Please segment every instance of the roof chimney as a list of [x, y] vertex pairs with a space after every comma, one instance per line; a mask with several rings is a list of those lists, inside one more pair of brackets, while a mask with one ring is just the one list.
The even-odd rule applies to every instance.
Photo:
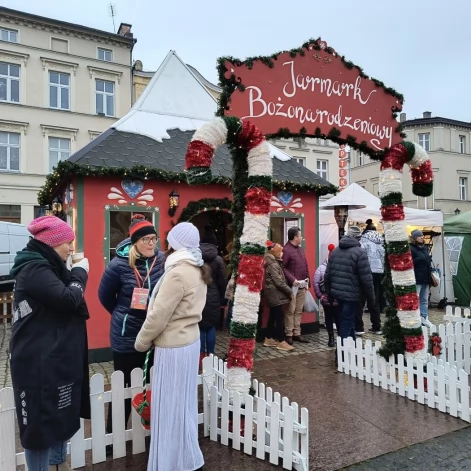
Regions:
[[132, 26], [131, 24], [121, 23], [119, 27], [118, 32], [117, 34], [126, 37], [133, 38], [133, 34], [131, 31]]
[[401, 113], [400, 116], [400, 121], [401, 123], [406, 121], [406, 113]]
[[423, 118], [430, 118], [432, 117], [432, 113], [428, 111], [424, 112], [423, 113]]

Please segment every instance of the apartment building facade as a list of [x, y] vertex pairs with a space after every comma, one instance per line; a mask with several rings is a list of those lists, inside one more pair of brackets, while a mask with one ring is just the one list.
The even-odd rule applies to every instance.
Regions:
[[0, 220], [26, 224], [36, 217], [44, 213], [44, 208], [38, 207], [37, 193], [57, 162], [65, 159], [99, 135], [118, 119], [127, 113], [131, 105], [132, 89], [132, 50], [136, 41], [131, 32], [131, 25], [121, 24], [117, 34], [107, 32], [0, 7]]
[[[409, 207], [421, 209], [440, 210], [444, 213], [445, 217], [471, 210], [470, 186], [471, 182], [471, 123], [440, 117], [433, 117], [431, 112], [424, 112], [422, 118], [407, 120], [404, 112], [400, 117], [408, 140], [418, 143], [426, 149], [432, 162], [434, 173], [434, 191], [431, 197], [423, 198], [413, 195], [410, 175], [406, 168], [404, 169], [403, 186], [404, 204]], [[363, 155], [356, 151], [352, 151], [352, 180], [377, 196], [379, 179], [379, 163], [370, 160], [368, 156]]]
[[[309, 138], [301, 139], [281, 139], [272, 141], [272, 143], [285, 152], [290, 155], [300, 163], [326, 180], [335, 185], [339, 185], [339, 175], [338, 156], [339, 146], [331, 141], [320, 139], [313, 139]], [[141, 61], [137, 60], [134, 65], [133, 72], [133, 97], [136, 101], [142, 93], [153, 76], [155, 72], [143, 70], [143, 65]], [[222, 90], [220, 87], [210, 82], [192, 66], [187, 64], [188, 68], [203, 85], [212, 96], [217, 100]], [[333, 195], [328, 195], [320, 199], [327, 199]]]

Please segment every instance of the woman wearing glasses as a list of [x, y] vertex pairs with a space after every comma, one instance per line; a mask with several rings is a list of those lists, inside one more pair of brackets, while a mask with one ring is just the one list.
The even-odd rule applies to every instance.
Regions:
[[[142, 368], [145, 360], [146, 352], [136, 352], [134, 345], [138, 334], [146, 318], [148, 300], [155, 286], [164, 272], [164, 254], [157, 249], [157, 243], [158, 239], [156, 230], [152, 223], [146, 220], [143, 215], [137, 214], [133, 217], [129, 230], [130, 237], [119, 244], [116, 249], [116, 257], [110, 262], [106, 268], [101, 281], [98, 294], [101, 304], [111, 315], [110, 338], [115, 371], [122, 371], [124, 375], [125, 387], [130, 386], [130, 378], [133, 368]], [[131, 411], [131, 401], [126, 399], [125, 410], [125, 423], [127, 424]], [[107, 433], [112, 433], [111, 405], [108, 412]], [[108, 445], [107, 452], [111, 452], [112, 448]]]

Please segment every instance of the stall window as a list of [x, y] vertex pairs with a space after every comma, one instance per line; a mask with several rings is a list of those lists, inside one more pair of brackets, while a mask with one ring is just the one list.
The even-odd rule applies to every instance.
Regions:
[[278, 243], [282, 245], [286, 244], [288, 240], [288, 230], [292, 227], [300, 227], [300, 219], [291, 217], [271, 217], [270, 222], [270, 231], [269, 236], [271, 241]]
[[147, 220], [151, 221], [155, 226], [154, 216], [154, 212], [138, 211], [140, 210], [132, 211], [127, 211], [118, 210], [114, 211], [110, 211], [109, 216], [109, 261], [115, 257], [116, 253], [116, 249], [119, 244], [129, 236], [129, 227], [134, 214], [141, 214], [145, 216]]

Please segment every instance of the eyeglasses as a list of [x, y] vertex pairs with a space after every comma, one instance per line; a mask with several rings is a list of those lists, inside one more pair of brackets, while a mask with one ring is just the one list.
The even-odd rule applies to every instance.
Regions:
[[152, 244], [156, 244], [159, 239], [157, 238], [159, 237], [145, 237], [141, 238], [141, 240], [143, 243], [148, 245]]

